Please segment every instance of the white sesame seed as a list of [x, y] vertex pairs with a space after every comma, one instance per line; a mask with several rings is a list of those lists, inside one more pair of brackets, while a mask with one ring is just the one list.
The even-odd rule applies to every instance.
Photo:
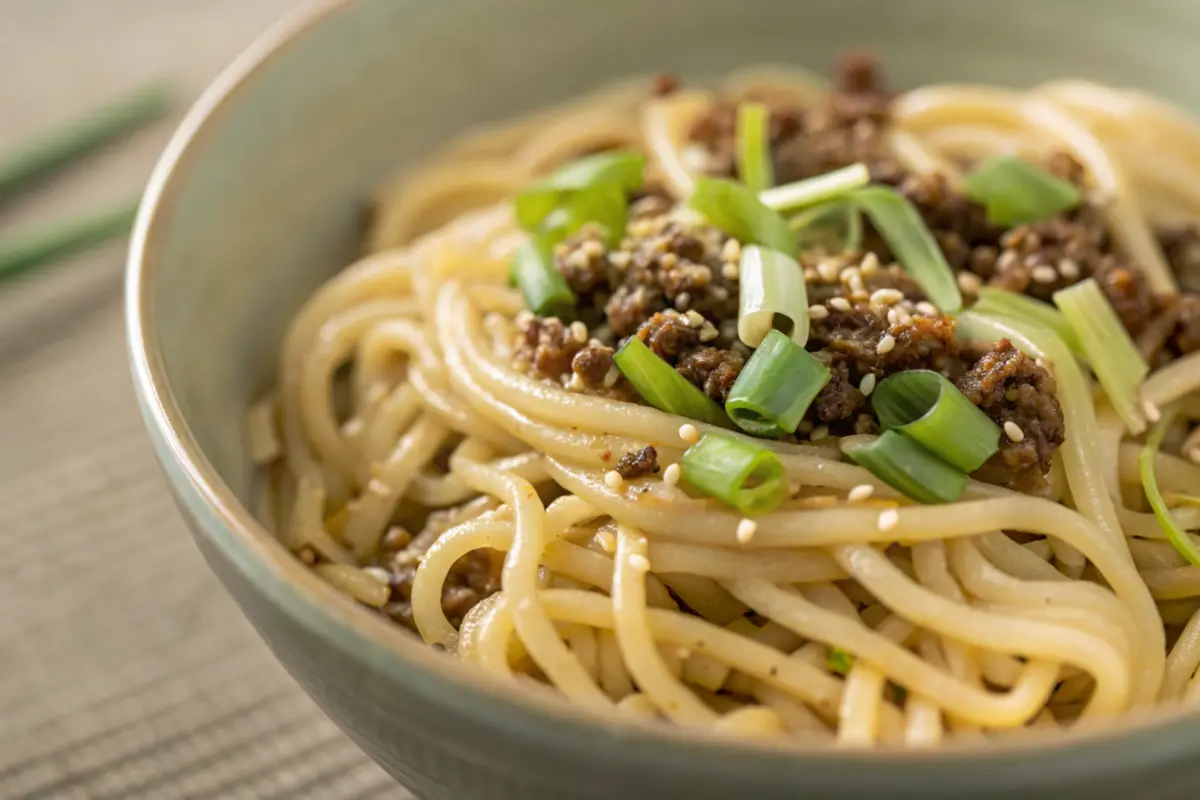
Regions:
[[606, 373], [602, 382], [604, 388], [611, 389], [619, 381], [621, 374], [614, 364]]
[[872, 252], [867, 252], [864, 256], [859, 267], [861, 274], [868, 277], [876, 273], [879, 269], [880, 263], [877, 255]]
[[837, 281], [839, 276], [839, 269], [836, 263], [829, 261], [825, 261], [818, 264], [817, 271], [821, 278], [826, 282], [832, 283]]
[[695, 425], [688, 423], [681, 425], [678, 432], [680, 437], [685, 443], [694, 444], [700, 440], [699, 432]]
[[813, 320], [822, 320], [827, 318], [829, 312], [827, 307], [820, 305], [813, 305], [808, 308], [810, 319]]
[[822, 440], [828, 437], [829, 433], [828, 427], [824, 425], [814, 427], [809, 437], [811, 441], [817, 441]]
[[854, 295], [865, 295], [867, 294], [865, 285], [861, 277], [856, 274], [846, 283], [848, 287]]
[[699, 313], [694, 310], [690, 310], [684, 315], [685, 323], [690, 327], [698, 327], [704, 324], [705, 320]]
[[584, 322], [579, 321], [575, 321], [570, 324], [569, 330], [572, 337], [575, 341], [581, 344], [586, 343], [588, 339], [588, 329]]
[[881, 355], [887, 354], [893, 350], [896, 344], [895, 338], [890, 334], [885, 334], [880, 340], [876, 347], [876, 352]]
[[676, 308], [682, 311], [688, 308], [691, 303], [691, 295], [687, 292], [681, 292], [675, 297], [674, 304]]
[[524, 328], [534, 321], [535, 317], [533, 313], [527, 310], [523, 310], [518, 312], [514, 320], [515, 324], [520, 328]]
[[898, 310], [894, 308], [890, 308], [887, 312], [887, 321], [890, 327], [891, 326], [897, 325], [899, 321], [899, 314]]
[[1081, 269], [1079, 265], [1075, 260], [1068, 258], [1063, 258], [1058, 265], [1058, 270], [1063, 277], [1069, 280], [1075, 280], [1079, 278], [1081, 274]]
[[973, 273], [965, 271], [958, 273], [956, 280], [961, 291], [968, 294], [977, 294], [982, 286], [982, 281], [980, 277]]
[[847, 499], [851, 502], [861, 502], [870, 498], [874, 492], [874, 487], [869, 484], [862, 484], [854, 487], [848, 492]]
[[857, 279], [861, 282], [861, 274], [859, 268], [855, 266], [849, 266], [842, 269], [839, 274], [840, 280], [844, 283], [850, 283]]
[[877, 529], [882, 532], [886, 532], [895, 528], [899, 523], [899, 513], [897, 509], [893, 508], [888, 508], [879, 513], [877, 524]]
[[604, 479], [607, 486], [614, 491], [622, 491], [624, 484], [624, 479], [616, 470], [610, 470], [605, 474]]
[[568, 390], [575, 392], [580, 392], [584, 391], [586, 387], [581, 377], [578, 373], [573, 373], [565, 385]]
[[748, 544], [752, 539], [757, 531], [757, 523], [750, 519], [744, 518], [739, 521], [736, 531], [736, 537], [739, 543], [744, 544]]
[[996, 264], [997, 268], [1002, 271], [1012, 267], [1018, 259], [1018, 256], [1016, 252], [1012, 250], [1006, 250], [998, 257]]
[[883, 288], [877, 290], [870, 295], [870, 302], [874, 304], [885, 305], [892, 305], [899, 302], [905, 298], [902, 292], [893, 288]]
[[582, 244], [580, 249], [590, 258], [595, 258], [603, 255], [605, 250], [602, 243], [594, 239], [587, 239]]
[[607, 531], [600, 531], [595, 536], [595, 540], [602, 550], [610, 554], [614, 553], [616, 549], [616, 545], [615, 538], [611, 532]]
[[628, 565], [634, 570], [638, 572], [645, 573], [650, 571], [650, 564], [647, 558], [643, 555], [635, 553], [628, 556]]
[[1053, 266], [1043, 264], [1035, 267], [1031, 271], [1031, 276], [1034, 281], [1038, 283], [1049, 284], [1056, 282], [1060, 276]]
[[1014, 422], [1010, 420], [1005, 422], [1003, 428], [1006, 435], [1010, 440], [1016, 443], [1022, 442], [1025, 438], [1024, 431]]
[[812, 267], [806, 267], [804, 270], [804, 275], [806, 283], [814, 283], [819, 279], [819, 275], [816, 269]]
[[677, 485], [680, 479], [681, 471], [679, 464], [674, 463], [667, 466], [663, 473], [663, 481], [667, 484], [673, 486]]
[[659, 259], [659, 266], [664, 269], [670, 270], [679, 265], [679, 258], [674, 252], [665, 252]]
[[828, 306], [840, 311], [847, 312], [852, 308], [850, 303], [845, 297], [833, 297], [828, 302]]
[[1158, 422], [1161, 418], [1161, 413], [1159, 409], [1154, 403], [1146, 399], [1142, 399], [1141, 406], [1144, 414], [1147, 420], [1152, 423]]
[[706, 320], [703, 323], [699, 336], [700, 342], [709, 342], [719, 338], [719, 332], [716, 327]]
[[927, 301], [921, 301], [916, 304], [915, 309], [919, 314], [926, 316], [933, 317], [938, 315], [938, 310], [933, 304]]
[[722, 276], [728, 280], [737, 280], [740, 276], [740, 268], [738, 264], [728, 262], [723, 264], [721, 271]]
[[587, 268], [588, 264], [588, 256], [581, 248], [577, 248], [569, 253], [564, 260], [565, 265], [574, 269], [582, 270]]
[[877, 378], [874, 373], [867, 373], [861, 380], [859, 386], [859, 391], [865, 396], [870, 396], [876, 386]]
[[741, 257], [742, 248], [740, 242], [736, 239], [730, 238], [724, 244], [722, 248], [722, 257], [725, 261], [732, 262], [738, 262]]
[[624, 270], [628, 267], [632, 259], [631, 253], [621, 250], [609, 254], [609, 262], [618, 269]]

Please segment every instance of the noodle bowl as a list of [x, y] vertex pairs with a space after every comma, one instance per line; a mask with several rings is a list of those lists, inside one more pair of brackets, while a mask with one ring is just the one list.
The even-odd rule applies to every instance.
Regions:
[[[1063, 340], [1019, 319], [978, 309], [958, 316], [958, 336], [980, 343], [1010, 342], [1061, 412], [1049, 467], [978, 472], [952, 502], [921, 503], [849, 454], [875, 440], [850, 417], [826, 424], [809, 414], [790, 435], [764, 439], [658, 408], [633, 392], [613, 365], [592, 384], [541, 369], [537, 348], [549, 324], [507, 280], [514, 256], [530, 237], [514, 217], [513, 196], [589, 152], [617, 150], [645, 153], [648, 196], [636, 201], [627, 237], [658, 224], [708, 243], [687, 203], [704, 175], [728, 171], [703, 117], [750, 99], [767, 104], [775, 126], [792, 114], [815, 125], [863, 87], [835, 88], [796, 70], [737, 73], [711, 92], [632, 81], [519, 121], [466, 135], [419, 171], [389, 183], [379, 195], [366, 256], [327, 283], [297, 314], [284, 343], [278, 390], [250, 413], [251, 440], [266, 477], [260, 516], [292, 550], [347, 595], [412, 627], [425, 640], [506, 680], [533, 678], [589, 710], [755, 737], [788, 736], [862, 746], [919, 747], [1037, 727], [1064, 728], [1151, 704], [1193, 702], [1200, 694], [1200, 575], [1146, 503], [1139, 466], [1146, 427], [1177, 405], [1153, 469], [1182, 529], [1200, 527], [1187, 494], [1200, 484], [1191, 420], [1200, 418], [1200, 357], [1168, 346], [1143, 354], [1155, 369], [1137, 388], [1133, 421], [1124, 419]], [[1089, 207], [1111, 237], [1111, 251], [1139, 267], [1150, 292], [1174, 297], [1182, 274], [1157, 234], [1200, 213], [1200, 127], [1179, 112], [1141, 93], [1061, 80], [1025, 92], [981, 86], [930, 86], [886, 99], [886, 112], [841, 132], [878, 182], [888, 170], [941, 177], [948, 192], [960, 192], [977, 164], [997, 155], [1018, 154], [1032, 164], [1065, 154], [1079, 167]], [[783, 466], [787, 495], [770, 509], [751, 515], [691, 485], [685, 454], [710, 435], [756, 447]], [[868, 235], [854, 252], [801, 251], [810, 299], [841, 283], [869, 280], [896, 249], [876, 245]], [[554, 329], [575, 354], [624, 340], [609, 318]], [[733, 341], [721, 315], [705, 309], [693, 321], [701, 341]], [[1001, 453], [1029, 453], [1037, 432], [1006, 420]], [[944, 316], [900, 300], [892, 328]], [[989, 277], [959, 266], [957, 283], [971, 301]], [[860, 410], [885, 375], [855, 380]], [[725, 258], [751, 243], [726, 236], [712, 241]], [[845, 303], [837, 286], [813, 324]], [[1069, 283], [1071, 258], [1063, 255], [1052, 282]], [[658, 205], [660, 224], [638, 218], [639, 204]], [[772, 129], [773, 159], [784, 160], [781, 132]], [[875, 350], [906, 346], [887, 332]]]

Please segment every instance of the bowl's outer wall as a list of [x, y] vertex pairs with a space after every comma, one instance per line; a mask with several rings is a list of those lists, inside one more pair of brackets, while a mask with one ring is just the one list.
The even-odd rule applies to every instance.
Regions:
[[[212, 466], [244, 501], [253, 483], [241, 421], [248, 403], [272, 384], [283, 329], [306, 295], [352, 257], [363, 228], [365, 200], [380, 181], [468, 126], [540, 106], [623, 75], [666, 70], [700, 77], [758, 61], [796, 62], [823, 70], [843, 48], [866, 48], [881, 54], [895, 86], [941, 81], [1027, 84], [1050, 77], [1077, 76], [1149, 88], [1193, 109], [1200, 108], [1200, 84], [1184, 68], [1200, 37], [1200, 4], [1187, 0], [985, 3], [950, 0], [652, 1], [456, 0], [349, 0], [304, 30], [252, 72], [188, 148], [185, 173], [162, 199], [154, 245], [145, 255], [157, 271], [149, 286], [164, 370], [187, 427]], [[717, 761], [697, 748], [646, 749], [646, 739], [608, 735], [603, 747], [578, 747], [587, 741], [530, 727], [502, 738], [460, 703], [448, 709], [436, 676], [379, 665], [353, 637], [311, 620], [314, 612], [209, 506], [180, 465], [169, 437], [157, 429], [154, 441], [204, 554], [285, 666], [362, 747], [421, 796], [442, 798], [786, 797], [808, 789], [827, 797], [1048, 797], [1083, 791], [1094, 797], [1175, 797], [1200, 787], [1200, 771], [1185, 768], [1183, 756], [1200, 753], [1196, 723], [1159, 731], [1109, 752], [1124, 754], [1110, 762], [1094, 749], [1095, 770], [1060, 755], [1014, 763], [993, 759], [937, 770], [918, 762], [863, 769], [797, 757], [793, 764], [732, 754]], [[138, 390], [154, 429], [153, 398], [143, 383]]]

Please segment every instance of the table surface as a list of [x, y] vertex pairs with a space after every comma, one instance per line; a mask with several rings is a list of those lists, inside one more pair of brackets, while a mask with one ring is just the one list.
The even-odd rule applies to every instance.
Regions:
[[[285, 674], [203, 564], [173, 506], [141, 425], [128, 379], [121, 318], [122, 248], [116, 245], [0, 288], [0, 504], [6, 558], [0, 561], [0, 798], [117, 798], [407, 797], [335, 727]], [[297, 0], [0, 0], [0, 151], [152, 76], [169, 76], [178, 88], [182, 110], [222, 66]], [[106, 153], [0, 215], [0, 231], [137, 194], [174, 123], [173, 119]]]

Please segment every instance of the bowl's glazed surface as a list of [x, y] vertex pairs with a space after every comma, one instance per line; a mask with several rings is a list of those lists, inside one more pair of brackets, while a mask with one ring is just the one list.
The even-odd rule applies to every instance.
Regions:
[[620, 76], [666, 69], [698, 78], [750, 63], [793, 61], [821, 69], [843, 48], [877, 51], [896, 86], [943, 80], [1025, 84], [1050, 77], [1077, 76], [1150, 89], [1195, 110], [1200, 108], [1200, 85], [1184, 67], [1200, 42], [1200, 5], [1190, 0], [970, 3], [953, 0], [814, 0], [786, 3], [775, 0], [607, 0], [603, 3], [565, 3], [552, 0], [344, 0], [314, 4], [276, 28], [225, 73], [192, 112], [159, 164], [138, 224], [128, 281], [129, 335], [135, 383], [154, 444], [201, 551], [286, 668], [353, 739], [417, 795], [430, 798], [895, 797], [945, 798], [1186, 797], [1200, 789], [1200, 718], [1171, 712], [1045, 746], [921, 754], [776, 751], [598, 724], [549, 702], [514, 697], [441, 654], [430, 651], [323, 585], [256, 524], [245, 507], [253, 480], [241, 421], [248, 403], [271, 384], [283, 328], [308, 293], [354, 255], [365, 201], [375, 183], [468, 126], [533, 109]]

